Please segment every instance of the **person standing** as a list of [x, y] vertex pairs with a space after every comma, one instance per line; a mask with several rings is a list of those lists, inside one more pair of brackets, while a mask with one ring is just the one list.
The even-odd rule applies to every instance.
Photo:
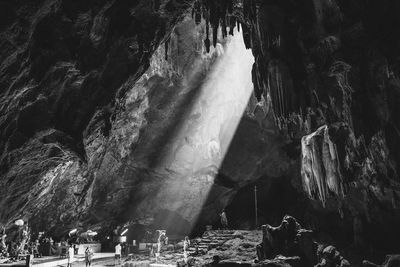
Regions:
[[75, 243], [73, 243], [74, 254], [77, 255], [78, 253], [79, 248], [77, 244]]
[[167, 243], [168, 241], [168, 237], [166, 235], [166, 231], [164, 230], [158, 230], [159, 234], [159, 236], [157, 240], [157, 248], [156, 257], [156, 261], [157, 263], [161, 254], [162, 245]]
[[67, 267], [72, 267], [72, 264], [74, 256], [74, 250], [71, 244], [68, 249], [68, 262]]
[[184, 242], [183, 242], [184, 258], [185, 263], [187, 263], [187, 253], [188, 253], [187, 251], [190, 245], [190, 241], [188, 237], [189, 236], [185, 236]]
[[88, 246], [85, 251], [85, 257], [86, 267], [91, 266], [92, 259], [93, 255], [93, 253], [90, 247]]
[[221, 215], [220, 213], [221, 221], [222, 229], [228, 229], [228, 222], [225, 210], [222, 210]]
[[116, 261], [118, 261], [118, 265], [122, 264], [121, 263], [121, 246], [119, 242], [115, 247], [115, 254], [114, 265], [116, 265]]

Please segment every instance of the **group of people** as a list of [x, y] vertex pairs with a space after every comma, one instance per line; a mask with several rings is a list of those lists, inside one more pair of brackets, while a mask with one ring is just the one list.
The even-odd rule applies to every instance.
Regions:
[[[18, 259], [18, 256], [22, 254], [32, 254], [37, 257], [42, 255], [40, 247], [49, 249], [44, 255], [58, 255], [60, 243], [58, 247], [51, 238], [42, 238], [40, 243], [38, 239], [33, 242], [30, 242], [30, 233], [28, 225], [25, 225], [19, 229], [19, 235], [18, 233], [19, 241], [17, 242], [6, 242], [6, 237], [5, 230], [0, 231], [0, 257], [9, 257]], [[152, 250], [151, 254], [155, 256], [156, 261], [159, 261], [160, 254], [163, 246], [168, 244], [168, 238], [165, 230], [159, 230], [156, 246]], [[70, 244], [70, 245], [65, 241], [60, 244], [64, 248], [67, 247], [66, 255], [68, 259], [68, 267], [72, 266], [72, 262], [74, 261], [74, 255], [78, 253], [76, 245]], [[85, 250], [85, 259], [86, 267], [91, 266], [94, 253], [89, 245]], [[187, 262], [190, 244], [190, 239], [186, 236], [183, 241], [183, 251], [184, 261]], [[115, 247], [115, 259], [114, 264], [121, 264], [122, 247], [120, 242]], [[228, 229], [228, 222], [225, 210], [220, 213], [220, 220], [222, 229]]]
[[17, 260], [20, 255], [30, 254], [34, 254], [37, 250], [37, 242], [30, 242], [30, 230], [27, 224], [23, 226], [17, 228], [11, 238], [8, 237], [5, 231], [5, 227], [3, 226], [0, 232], [0, 258], [8, 258]]
[[[89, 245], [85, 250], [85, 263], [86, 267], [90, 267], [93, 259], [94, 253]], [[78, 252], [74, 249], [73, 245], [70, 245], [67, 252], [67, 258], [68, 260], [67, 267], [71, 267], [74, 260], [74, 255], [78, 253], [75, 252]]]

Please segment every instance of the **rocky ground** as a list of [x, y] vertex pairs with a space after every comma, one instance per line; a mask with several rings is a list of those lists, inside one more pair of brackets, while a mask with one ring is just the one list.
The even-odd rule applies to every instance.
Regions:
[[[231, 263], [252, 264], [257, 259], [256, 246], [263, 240], [261, 231], [228, 230], [213, 230], [205, 232], [201, 238], [191, 240], [191, 245], [188, 251], [189, 251], [188, 262], [194, 266], [202, 266], [210, 263], [214, 261], [213, 257], [218, 256], [221, 264], [226, 263]], [[180, 251], [176, 252], [165, 250], [161, 253], [160, 259], [157, 263], [176, 266], [179, 262], [181, 265], [184, 258], [182, 248]], [[134, 256], [134, 261], [141, 260], [146, 260], [148, 256]], [[127, 259], [125, 264], [129, 264], [129, 259]], [[155, 258], [149, 262], [155, 263]], [[198, 248], [196, 254], [196, 246]]]

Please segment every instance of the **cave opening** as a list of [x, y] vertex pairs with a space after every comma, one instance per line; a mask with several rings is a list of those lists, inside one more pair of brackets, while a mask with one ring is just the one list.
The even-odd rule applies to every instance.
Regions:
[[[248, 103], [253, 91], [251, 72], [254, 61], [251, 51], [245, 48], [241, 32], [235, 31], [233, 35], [225, 38], [222, 43], [217, 43], [214, 52], [216, 59], [206, 71], [205, 75], [194, 84], [192, 78], [187, 85], [197, 91], [192, 96], [184, 113], [179, 113], [178, 120], [164, 142], [165, 146], [158, 151], [156, 159], [151, 161], [151, 167], [162, 172], [168, 170], [168, 180], [161, 184], [156, 193], [156, 198], [168, 200], [168, 207], [161, 212], [166, 216], [156, 216], [153, 224], [166, 229], [171, 234], [178, 234], [182, 235], [194, 232], [194, 225], [202, 209], [221, 166], [240, 121], [246, 110]], [[198, 66], [192, 66], [195, 72], [190, 75], [196, 76], [198, 71], [203, 71]], [[179, 213], [173, 212], [175, 208], [180, 209]], [[191, 89], [182, 89], [182, 94]]]
[[[93, 1], [89, 2], [48, 0], [44, 1], [16, 1], [0, 5], [0, 68], [0, 227], [4, 226], [2, 241], [15, 242], [23, 229], [14, 223], [21, 220], [34, 232], [44, 232], [59, 242], [72, 228], [83, 234], [91, 230], [98, 232], [101, 241], [108, 242], [111, 235], [121, 236], [117, 229], [127, 231], [128, 241], [145, 239], [149, 231], [166, 230], [171, 239], [182, 240], [185, 235], [198, 238], [213, 232], [204, 230], [223, 228], [220, 213], [225, 209], [230, 227], [242, 231], [227, 243], [232, 245], [246, 233], [252, 235], [238, 251], [249, 251], [251, 260], [280, 260], [277, 255], [298, 256], [309, 263], [335, 261], [337, 266], [361, 266], [364, 259], [382, 263], [387, 253], [398, 253], [400, 213], [399, 153], [400, 127], [399, 113], [400, 89], [399, 36], [392, 30], [400, 28], [400, 5], [394, 1], [292, 0], [273, 1], [251, 0], [183, 0]], [[301, 253], [293, 254], [293, 247], [305, 249]], [[262, 240], [262, 250], [256, 250]], [[287, 258], [282, 264], [291, 264]]]

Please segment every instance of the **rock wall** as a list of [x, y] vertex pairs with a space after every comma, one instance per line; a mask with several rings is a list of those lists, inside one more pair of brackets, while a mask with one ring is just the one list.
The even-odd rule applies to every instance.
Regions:
[[[395, 240], [400, 236], [396, 226], [399, 222], [399, 185], [398, 170], [399, 162], [399, 124], [397, 103], [399, 99], [398, 68], [399, 35], [392, 29], [399, 27], [400, 22], [396, 14], [399, 10], [399, 4], [389, 1], [329, 1], [322, 0], [308, 1], [222, 1], [217, 4], [204, 2], [203, 12], [218, 19], [210, 20], [212, 27], [227, 25], [233, 16], [239, 23], [244, 32], [245, 45], [252, 49], [255, 61], [252, 73], [256, 99], [270, 99], [276, 123], [285, 135], [292, 139], [291, 149], [294, 157], [302, 156], [303, 182], [297, 180], [299, 176], [293, 175], [293, 183], [299, 191], [303, 191], [313, 199], [312, 208], [306, 208], [307, 212], [319, 216], [332, 212], [330, 216], [337, 217], [335, 225], [326, 221], [321, 217], [315, 220], [318, 229], [329, 232], [329, 228], [338, 227], [336, 232], [349, 233], [355, 237], [346, 243], [352, 242], [359, 248], [373, 247], [372, 251], [381, 250], [393, 251]], [[337, 151], [337, 158], [327, 157], [327, 143]], [[322, 134], [320, 127], [325, 125], [328, 131]], [[312, 225], [314, 220], [305, 216], [306, 221]]]
[[[301, 137], [303, 181], [305, 192], [322, 203], [326, 210], [336, 211], [343, 221], [352, 221], [353, 242], [359, 247], [375, 247], [371, 250], [390, 250], [399, 234], [395, 225], [399, 223], [398, 197], [399, 180], [398, 173], [399, 159], [398, 155], [399, 125], [396, 103], [399, 99], [400, 88], [397, 82], [399, 37], [393, 30], [400, 22], [395, 14], [399, 9], [398, 4], [388, 1], [378, 2], [348, 1], [243, 1], [243, 29], [248, 32], [249, 42], [256, 60], [253, 70], [253, 79], [257, 96], [270, 97], [278, 126], [293, 139], [293, 146], [297, 146]], [[313, 204], [320, 210], [318, 203]]]
[[[191, 7], [192, 1], [56, 1], [13, 1], [0, 3], [0, 51], [0, 176], [0, 221], [8, 226], [16, 217], [31, 218], [30, 214], [37, 214], [36, 219], [42, 223], [32, 222], [33, 227], [61, 227], [80, 221], [81, 213], [87, 213], [91, 198], [87, 191], [93, 180], [93, 163], [91, 157], [92, 150], [101, 149], [98, 145], [106, 140], [111, 128], [112, 115], [119, 99], [125, 95], [123, 84], [128, 80], [133, 83], [146, 71], [152, 54], [170, 33], [173, 27]], [[86, 146], [88, 142], [85, 133], [96, 127], [90, 121], [101, 121], [104, 125], [99, 139]]]

